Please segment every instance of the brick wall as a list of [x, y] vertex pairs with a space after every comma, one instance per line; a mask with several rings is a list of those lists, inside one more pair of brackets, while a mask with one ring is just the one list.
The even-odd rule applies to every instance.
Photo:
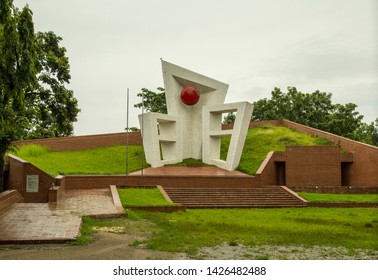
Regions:
[[22, 196], [20, 195], [18, 191], [14, 190], [10, 191], [9, 190], [0, 193], [0, 212], [6, 209], [15, 203], [20, 203], [24, 202], [24, 200]]
[[[8, 164], [9, 172], [8, 170], [7, 190], [17, 190], [27, 203], [28, 202], [41, 203], [48, 202], [48, 198], [49, 190], [56, 181], [53, 177], [44, 172], [28, 162], [18, 158], [12, 155], [9, 155], [8, 160]], [[38, 192], [27, 192], [27, 175], [39, 175], [39, 185]]]
[[285, 174], [279, 174], [286, 171], [284, 170], [280, 171], [279, 163], [284, 163], [286, 159], [285, 153], [283, 152], [269, 152], [267, 156], [261, 165], [256, 173], [256, 176], [260, 176], [260, 182], [261, 186], [276, 185], [284, 185], [285, 179], [286, 178], [278, 178], [281, 176], [285, 176]]
[[353, 154], [353, 163], [345, 165], [343, 177], [344, 179], [343, 185], [356, 186], [378, 186], [378, 147], [366, 144], [336, 135], [316, 129], [286, 120], [282, 120], [281, 125], [292, 128], [299, 132], [310, 134], [325, 138], [333, 142]]
[[[48, 147], [54, 151], [73, 151], [91, 149], [110, 146], [121, 145], [126, 145], [126, 133], [113, 133], [111, 134], [92, 135], [86, 136], [77, 136], [56, 138], [40, 139], [27, 140], [17, 141], [12, 142], [13, 145], [19, 147], [31, 144], [39, 145]], [[128, 141], [129, 145], [142, 145], [142, 142], [140, 132], [128, 132]]]
[[303, 186], [294, 186], [289, 189], [291, 189], [296, 192], [302, 192], [323, 193], [344, 194], [378, 194], [378, 185], [377, 187], [355, 186], [348, 186], [350, 187], [343, 186], [339, 187], [331, 186], [318, 186], [314, 188], [315, 187]]
[[341, 186], [341, 175], [340, 152], [339, 146], [325, 146], [299, 147], [290, 146], [286, 148], [286, 186], [290, 187], [293, 186]]
[[150, 175], [146, 176], [134, 175], [127, 176], [117, 175], [109, 175], [111, 176], [103, 175], [92, 176], [78, 175], [69, 175], [63, 177], [61, 180], [61, 184], [65, 189], [92, 188], [99, 188], [108, 187], [109, 185], [126, 186], [142, 186], [161, 185], [164, 187], [180, 187], [178, 186], [187, 187], [233, 187], [231, 186], [240, 187], [256, 187], [260, 186], [260, 181], [258, 177], [250, 176], [232, 176], [228, 177], [210, 176], [180, 176], [160, 175], [154, 176]]

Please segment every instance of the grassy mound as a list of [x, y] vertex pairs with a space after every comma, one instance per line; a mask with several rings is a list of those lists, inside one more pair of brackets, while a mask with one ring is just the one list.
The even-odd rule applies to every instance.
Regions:
[[[126, 174], [126, 150], [125, 146], [117, 146], [94, 149], [90, 150], [63, 152], [56, 152], [48, 150], [47, 148], [34, 145], [21, 147], [17, 153], [19, 157], [30, 162], [46, 172], [50, 174], [56, 175], [60, 173], [69, 174]], [[334, 144], [325, 139], [306, 134], [300, 133], [286, 127], [268, 126], [263, 126], [249, 129], [238, 170], [250, 174], [255, 174], [261, 164], [269, 151], [284, 151], [287, 145], [305, 146], [332, 145]], [[142, 146], [129, 146], [129, 172], [135, 171], [148, 166], [144, 158], [144, 154]], [[223, 137], [221, 147], [221, 158], [225, 159], [227, 155], [227, 151], [231, 137]], [[186, 159], [182, 164], [197, 163], [201, 161]]]
[[[30, 162], [44, 171], [55, 176], [60, 173], [69, 174], [126, 174], [126, 150], [125, 146], [116, 146], [80, 151], [74, 151], [56, 152], [48, 150], [47, 148], [33, 145], [20, 147], [16, 155], [21, 158]], [[129, 146], [129, 172], [135, 171], [141, 169], [143, 163], [144, 168], [148, 166], [144, 158], [144, 154], [142, 146]]]

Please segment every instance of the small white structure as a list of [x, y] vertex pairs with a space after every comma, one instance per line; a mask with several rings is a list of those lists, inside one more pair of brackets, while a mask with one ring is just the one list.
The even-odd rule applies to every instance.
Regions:
[[[228, 85], [194, 72], [162, 60], [162, 67], [168, 114], [155, 113], [151, 112], [138, 116], [142, 130], [143, 143], [147, 162], [153, 167], [158, 167], [168, 164], [180, 162], [186, 158], [202, 159], [205, 163], [212, 164], [224, 169], [233, 170], [238, 166], [253, 109], [252, 103], [243, 102], [224, 104], [228, 88]], [[233, 130], [222, 130], [222, 113], [236, 112], [236, 119]], [[231, 139], [226, 161], [220, 160], [220, 152], [221, 136], [231, 135]]]

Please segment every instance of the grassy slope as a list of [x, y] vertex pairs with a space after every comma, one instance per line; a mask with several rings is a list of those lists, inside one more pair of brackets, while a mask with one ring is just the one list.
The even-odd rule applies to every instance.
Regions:
[[[126, 152], [124, 146], [118, 146], [81, 151], [71, 152], [50, 152], [46, 149], [42, 149], [39, 147], [31, 146], [33, 147], [22, 147], [18, 152], [18, 156], [30, 162], [50, 174], [57, 175], [61, 170], [66, 174], [124, 174], [126, 169]], [[285, 151], [285, 145], [300, 145], [304, 146], [323, 145], [331, 145], [330, 142], [324, 139], [297, 132], [285, 127], [263, 126], [249, 129], [240, 163], [238, 170], [250, 174], [254, 174], [266, 156], [269, 151]], [[129, 146], [129, 172], [137, 170], [141, 168], [142, 162], [143, 150], [141, 146]], [[221, 158], [225, 158], [226, 154], [225, 147], [228, 147], [229, 138], [222, 138], [222, 153]], [[147, 166], [144, 159], [144, 167]]]
[[[17, 156], [32, 163], [49, 174], [57, 175], [61, 170], [65, 174], [126, 174], [126, 151], [125, 146], [117, 146], [81, 151], [53, 152], [43, 147], [31, 145], [25, 147], [21, 147], [17, 153]], [[141, 146], [129, 146], [129, 172], [141, 169], [142, 162], [143, 150]], [[143, 159], [144, 167], [148, 166]]]

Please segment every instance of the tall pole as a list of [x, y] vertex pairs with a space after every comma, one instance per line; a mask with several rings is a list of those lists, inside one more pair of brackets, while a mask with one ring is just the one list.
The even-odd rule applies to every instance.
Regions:
[[[142, 121], [141, 126], [141, 130], [142, 142], [143, 140], [144, 124], [144, 93], [142, 89], [142, 115], [141, 117]], [[142, 167], [141, 172], [142, 183], [143, 183], [144, 169], [143, 171], [144, 167], [144, 155], [142, 152], [142, 158], [141, 162], [142, 166], [140, 167]], [[142, 146], [143, 148], [143, 145]], [[143, 150], [144, 152], [144, 149]]]
[[129, 88], [127, 88], [127, 95], [126, 99], [127, 103], [127, 107], [126, 124], [126, 176], [128, 176], [129, 172], [129, 140], [128, 142], [129, 134], [128, 136], [129, 132]]

